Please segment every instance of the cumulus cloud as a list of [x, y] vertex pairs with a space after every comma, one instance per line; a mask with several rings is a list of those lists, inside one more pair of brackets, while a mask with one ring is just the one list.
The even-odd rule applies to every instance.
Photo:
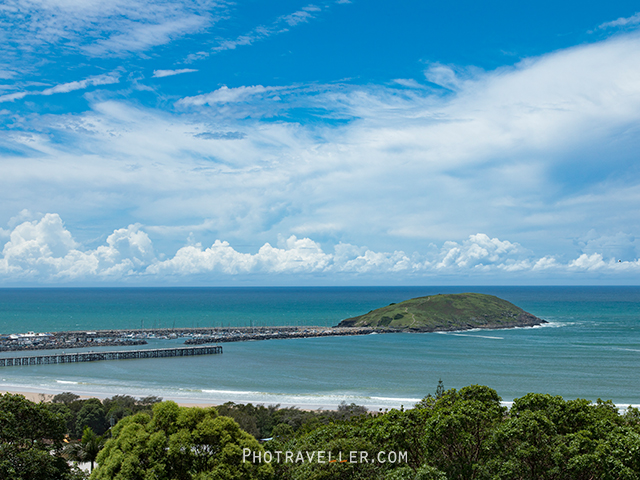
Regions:
[[440, 255], [440, 261], [434, 265], [436, 269], [458, 268], [465, 269], [486, 268], [492, 266], [509, 270], [518, 269], [519, 261], [525, 261], [531, 255], [518, 244], [500, 240], [496, 238], [491, 238], [485, 234], [479, 233], [470, 237], [460, 244], [450, 241], [445, 242]]
[[[203, 225], [197, 233], [202, 246], [183, 251], [186, 272], [191, 257], [212, 258], [217, 272], [230, 263], [216, 263], [220, 253], [244, 255], [231, 247], [239, 242], [252, 244], [251, 257], [238, 256], [237, 271], [258, 272], [269, 263], [255, 258], [261, 246], [270, 245], [276, 258], [287, 246], [272, 247], [277, 234], [313, 239], [331, 259], [326, 267], [320, 255], [315, 263], [301, 259], [295, 263], [318, 272], [403, 272], [410, 274], [460, 272], [507, 272], [512, 275], [534, 272], [620, 272], [633, 266], [638, 254], [635, 238], [640, 235], [640, 178], [635, 167], [640, 117], [640, 37], [630, 33], [605, 41], [564, 50], [485, 73], [451, 66], [431, 70], [432, 79], [452, 87], [445, 96], [440, 88], [413, 88], [410, 81], [387, 86], [334, 84], [326, 85], [221, 87], [210, 93], [184, 98], [176, 111], [162, 111], [125, 100], [92, 100], [88, 112], [63, 115], [34, 113], [0, 136], [5, 161], [0, 163], [0, 190], [7, 193], [0, 209], [4, 219], [25, 207], [33, 211], [57, 211], [72, 223], [98, 215], [122, 219], [122, 225], [144, 223], [148, 233], [174, 235], [166, 254], [170, 261], [193, 225]], [[590, 271], [580, 255], [600, 254], [605, 265]], [[159, 257], [146, 268], [172, 269]], [[490, 237], [468, 238], [472, 232], [492, 232]], [[215, 237], [230, 244], [213, 248]]]
[[2, 252], [3, 257], [0, 261], [0, 271], [10, 279], [19, 280], [26, 278], [47, 281], [58, 279], [66, 279], [70, 280], [89, 277], [100, 278], [115, 277], [120, 278], [124, 276], [142, 273], [155, 256], [151, 242], [147, 234], [139, 230], [139, 226], [132, 225], [125, 229], [118, 229], [108, 236], [106, 245], [101, 246], [94, 250], [83, 251], [64, 225], [58, 214], [46, 214], [41, 219], [22, 223], [14, 228], [10, 234], [10, 240], [5, 244]]
[[298, 238], [293, 235], [279, 240], [277, 247], [266, 242], [255, 254], [236, 251], [227, 241], [216, 240], [209, 248], [198, 243], [180, 248], [171, 258], [160, 260], [156, 255], [152, 241], [140, 225], [132, 225], [116, 230], [107, 237], [106, 244], [93, 249], [83, 249], [64, 225], [58, 214], [45, 214], [41, 219], [21, 223], [10, 231], [0, 259], [0, 277], [4, 282], [35, 279], [43, 282], [65, 280], [111, 280], [135, 277], [153, 281], [168, 278], [198, 276], [207, 278], [256, 274], [291, 275], [320, 273], [326, 275], [347, 276], [376, 275], [408, 275], [419, 278], [456, 274], [463, 277], [499, 273], [505, 278], [516, 272], [532, 274], [544, 270], [552, 269], [557, 273], [568, 273], [577, 271], [615, 274], [640, 272], [640, 260], [617, 262], [613, 259], [605, 261], [601, 253], [583, 254], [564, 265], [551, 257], [536, 258], [534, 254], [518, 244], [479, 233], [461, 242], [447, 241], [438, 251], [407, 254], [400, 250], [389, 252], [377, 252], [365, 247], [339, 243], [333, 247], [333, 253], [325, 252], [319, 243], [309, 238]]
[[607, 265], [603, 260], [602, 254], [595, 253], [591, 255], [583, 254], [578, 258], [570, 262], [569, 265], [570, 268], [574, 268], [580, 270], [599, 270], [603, 268]]

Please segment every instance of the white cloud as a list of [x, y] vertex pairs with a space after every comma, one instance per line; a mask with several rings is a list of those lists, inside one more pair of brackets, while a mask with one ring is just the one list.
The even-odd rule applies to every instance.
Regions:
[[147, 234], [139, 230], [139, 226], [132, 225], [127, 228], [114, 231], [107, 239], [107, 245], [101, 246], [94, 250], [81, 251], [78, 244], [64, 225], [58, 214], [46, 214], [39, 220], [21, 223], [10, 232], [10, 241], [5, 244], [2, 252], [3, 257], [0, 261], [0, 272], [4, 273], [12, 279], [32, 278], [44, 281], [51, 281], [55, 279], [67, 279], [113, 277], [119, 277], [142, 273], [144, 268], [155, 258], [151, 242]]
[[374, 273], [372, 274], [403, 272], [408, 270], [412, 270], [414, 266], [404, 252], [400, 251], [394, 251], [393, 253], [381, 252], [375, 252], [367, 249], [363, 254], [351, 259], [345, 259], [344, 263], [336, 264], [337, 271], [344, 272], [362, 274]]
[[248, 46], [276, 35], [289, 31], [289, 27], [294, 27], [302, 23], [306, 23], [315, 17], [315, 15], [323, 9], [311, 4], [290, 14], [280, 16], [270, 24], [266, 25], [260, 25], [246, 33], [232, 39], [219, 39], [218, 44], [209, 51], [203, 51], [191, 54], [187, 58], [187, 62], [192, 62], [206, 58], [212, 53], [217, 53], [228, 50], [233, 50], [242, 46]]
[[96, 86], [112, 84], [119, 82], [119, 74], [117, 73], [104, 74], [106, 75], [93, 76], [83, 80], [79, 81], [70, 82], [54, 86], [54, 87], [43, 90], [40, 94], [43, 95], [51, 95], [57, 93], [65, 93], [76, 90], [85, 89], [91, 86]]
[[454, 267], [463, 268], [469, 268], [484, 267], [490, 265], [495, 265], [506, 268], [517, 260], [517, 258], [523, 254], [527, 253], [519, 244], [488, 237], [486, 234], [477, 234], [472, 236], [461, 244], [449, 241], [445, 243], [441, 252], [441, 259], [434, 267], [438, 269]]
[[131, 32], [126, 32], [113, 35], [107, 39], [97, 41], [93, 44], [82, 48], [83, 51], [93, 56], [99, 56], [111, 54], [119, 54], [123, 52], [137, 52], [144, 51], [156, 46], [166, 44], [188, 33], [199, 32], [209, 25], [209, 19], [196, 13], [175, 20], [168, 18], [157, 24], [143, 24], [137, 23], [132, 25], [133, 29]]
[[170, 70], [154, 70], [153, 75], [154, 78], [160, 78], [164, 77], [177, 75], [187, 73], [197, 72], [199, 70], [195, 69], [191, 69], [187, 68], [186, 69]]
[[[30, 92], [16, 92], [16, 93], [1, 95], [0, 98], [0, 102], [5, 102], [17, 100], [21, 99], [28, 95], [33, 94]], [[34, 94], [38, 94], [40, 92], [38, 92]]]
[[537, 271], [535, 270], [544, 270], [557, 268], [561, 267], [555, 258], [549, 256], [546, 256], [536, 261], [531, 270]]
[[630, 17], [621, 17], [613, 21], [603, 23], [597, 27], [600, 29], [602, 29], [618, 27], [622, 27], [630, 25], [636, 25], [640, 23], [640, 11], [639, 12]]
[[432, 63], [424, 72], [425, 76], [428, 81], [452, 90], [458, 90], [461, 86], [462, 83], [458, 76], [452, 67], [438, 63]]
[[405, 87], [418, 89], [422, 89], [426, 88], [425, 86], [417, 82], [416, 80], [412, 79], [394, 79], [393, 82]]
[[[0, 191], [7, 192], [0, 207], [3, 219], [22, 209], [59, 212], [69, 222], [81, 223], [96, 215], [121, 219], [122, 225], [144, 223], [150, 235], [163, 230], [167, 258], [172, 259], [192, 225], [204, 225], [195, 236], [205, 246], [181, 254], [217, 259], [218, 251], [243, 256], [230, 245], [250, 243], [252, 257], [238, 257], [237, 271], [257, 272], [266, 265], [254, 258], [260, 248], [280, 235], [311, 238], [318, 245], [357, 245], [349, 256], [325, 246], [323, 253], [334, 259], [324, 268], [322, 255], [294, 263], [317, 273], [400, 271], [412, 276], [418, 272], [497, 272], [550, 274], [577, 271], [581, 261], [568, 270], [569, 260], [600, 253], [606, 266], [601, 272], [624, 272], [638, 256], [635, 238], [640, 237], [640, 179], [635, 164], [639, 145], [640, 103], [640, 37], [630, 33], [607, 41], [563, 50], [488, 73], [450, 67], [456, 78], [440, 81], [456, 87], [445, 95], [432, 89], [342, 85], [261, 86], [224, 87], [203, 95], [184, 98], [177, 105], [185, 107], [169, 113], [122, 100], [92, 101], [89, 111], [71, 115], [33, 114], [0, 137], [5, 161], [0, 162]], [[228, 241], [230, 250], [220, 247], [208, 252], [216, 238]], [[472, 232], [492, 232], [491, 237], [468, 239]], [[430, 253], [431, 243], [441, 246], [452, 239], [457, 241]], [[611, 257], [626, 261], [609, 267]], [[288, 249], [279, 245], [274, 257]]]
[[145, 50], [187, 34], [201, 31], [215, 23], [226, 10], [225, 2], [209, 0], [183, 0], [175, 2], [167, 0], [92, 0], [82, 1], [60, 0], [4, 0], [2, 12], [7, 23], [12, 25], [11, 29], [0, 35], [0, 43], [7, 53], [11, 53], [15, 44], [22, 53], [47, 50], [49, 46], [64, 43], [64, 47], [95, 56], [114, 55]]
[[16, 76], [16, 72], [11, 70], [5, 69], [0, 68], [0, 79], [11, 79], [15, 77]]
[[305, 23], [314, 18], [311, 12], [318, 12], [322, 10], [315, 5], [310, 5], [300, 10], [288, 15], [282, 17], [282, 20], [290, 26], [294, 26], [300, 23]]
[[8, 234], [10, 239], [4, 246], [0, 260], [0, 279], [6, 282], [33, 279], [46, 282], [62, 280], [112, 280], [135, 277], [157, 282], [167, 278], [195, 276], [209, 278], [255, 274], [286, 275], [313, 274], [334, 275], [335, 279], [351, 276], [408, 275], [414, 278], [425, 278], [440, 275], [458, 275], [462, 278], [486, 274], [499, 275], [504, 279], [515, 273], [533, 275], [552, 268], [555, 275], [578, 271], [611, 274], [634, 274], [640, 272], [640, 260], [621, 262], [605, 261], [600, 253], [584, 254], [566, 264], [562, 264], [550, 257], [536, 258], [533, 253], [515, 243], [490, 237], [481, 233], [473, 235], [463, 242], [447, 241], [439, 251], [418, 253], [409, 256], [402, 251], [378, 252], [362, 247], [340, 243], [333, 248], [333, 253], [326, 253], [319, 243], [309, 238], [288, 237], [279, 239], [277, 248], [266, 242], [256, 253], [240, 253], [226, 241], [217, 240], [207, 249], [198, 243], [180, 248], [171, 258], [160, 260], [156, 255], [152, 241], [139, 224], [116, 230], [106, 238], [106, 244], [93, 249], [82, 249], [65, 227], [59, 214], [46, 214], [41, 219], [18, 224]]
[[0, 96], [0, 102], [12, 101], [23, 98], [29, 95], [51, 95], [59, 93], [67, 93], [71, 91], [85, 89], [94, 86], [106, 85], [118, 83], [120, 76], [118, 72], [111, 72], [113, 73], [89, 77], [79, 81], [75, 81], [57, 85], [56, 86], [39, 91], [33, 91], [19, 92]]
[[582, 251], [588, 254], [601, 253], [608, 258], [627, 260], [640, 257], [640, 239], [632, 235], [621, 232], [615, 234], [601, 235], [596, 231], [592, 229], [585, 235], [579, 239], [577, 243]]
[[218, 103], [236, 103], [245, 101], [255, 96], [283, 89], [276, 87], [264, 87], [260, 85], [254, 86], [245, 86], [234, 88], [230, 88], [223, 86], [216, 90], [210, 93], [196, 96], [183, 98], [177, 102], [177, 105], [190, 105], [201, 106], [207, 104], [212, 105]]
[[599, 270], [603, 268], [607, 265], [603, 260], [602, 254], [597, 253], [591, 254], [593, 255], [581, 254], [579, 258], [574, 260], [569, 263], [569, 268], [575, 268], [581, 270]]

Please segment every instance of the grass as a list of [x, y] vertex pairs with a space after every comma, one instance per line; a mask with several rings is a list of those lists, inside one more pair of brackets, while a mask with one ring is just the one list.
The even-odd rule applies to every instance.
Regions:
[[507, 301], [494, 296], [476, 293], [462, 293], [458, 294], [437, 295], [415, 298], [375, 310], [363, 315], [345, 320], [338, 326], [366, 326], [418, 331], [461, 330], [473, 328], [504, 328], [539, 324], [545, 322]]

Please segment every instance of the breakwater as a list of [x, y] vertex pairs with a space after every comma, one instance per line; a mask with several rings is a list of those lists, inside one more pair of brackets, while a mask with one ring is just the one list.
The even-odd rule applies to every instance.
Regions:
[[111, 360], [136, 359], [192, 356], [199, 355], [222, 354], [222, 346], [204, 346], [202, 347], [189, 347], [120, 351], [89, 352], [17, 357], [8, 357], [0, 358], [0, 367], [72, 363]]
[[0, 335], [0, 351], [47, 350], [100, 347], [105, 346], [128, 346], [146, 344], [148, 339], [164, 340], [169, 339], [185, 339], [185, 344], [196, 345], [200, 344], [273, 339], [355, 335], [365, 335], [373, 333], [383, 333], [398, 332], [392, 328], [350, 327], [286, 326], [261, 326], [259, 327], [227, 327], [164, 329], [143, 329], [76, 331], [41, 333], [14, 334]]
[[8, 342], [0, 340], [0, 352], [7, 351], [28, 351], [47, 350], [77, 348], [84, 348], [114, 346], [128, 347], [149, 344], [145, 339], [100, 339], [98, 342], [91, 339], [68, 341], [65, 339], [55, 338], [53, 339], [37, 343], [23, 344], [19, 344], [15, 342]]
[[395, 330], [376, 329], [369, 327], [253, 327], [242, 328], [214, 329], [214, 331], [197, 335], [185, 340], [185, 344], [196, 345], [201, 344], [274, 339], [303, 338], [338, 336], [366, 335], [374, 333], [387, 333]]

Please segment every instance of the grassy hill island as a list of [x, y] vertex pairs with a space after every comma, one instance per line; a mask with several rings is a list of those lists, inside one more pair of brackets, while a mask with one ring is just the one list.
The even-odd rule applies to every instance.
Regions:
[[493, 329], [541, 325], [547, 322], [529, 313], [507, 301], [491, 295], [475, 293], [463, 293], [459, 294], [441, 294], [411, 299], [374, 310], [366, 314], [344, 320], [337, 327], [367, 327], [391, 329], [404, 331], [423, 332], [465, 330], [476, 328]]

